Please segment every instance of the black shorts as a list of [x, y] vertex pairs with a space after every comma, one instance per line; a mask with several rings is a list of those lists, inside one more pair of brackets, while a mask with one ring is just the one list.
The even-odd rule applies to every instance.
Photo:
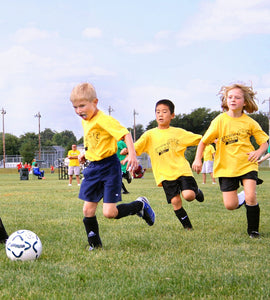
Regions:
[[252, 179], [258, 182], [258, 172], [256, 171], [251, 171], [246, 174], [236, 177], [219, 177], [219, 180], [220, 190], [223, 192], [233, 191], [238, 189], [240, 185], [239, 183], [241, 183], [242, 186], [243, 184], [243, 179]]
[[166, 180], [163, 181], [162, 184], [164, 191], [166, 195], [167, 201], [169, 203], [171, 203], [171, 199], [177, 195], [179, 195], [181, 191], [186, 190], [193, 190], [197, 195], [198, 191], [198, 186], [193, 176], [180, 176], [178, 179], [170, 181]]

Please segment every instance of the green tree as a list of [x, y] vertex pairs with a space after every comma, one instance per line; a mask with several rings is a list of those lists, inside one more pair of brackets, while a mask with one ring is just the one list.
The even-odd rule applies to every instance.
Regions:
[[38, 148], [39, 142], [39, 138], [38, 134], [36, 134], [32, 132], [27, 132], [29, 133], [25, 133], [25, 134], [20, 136], [20, 141], [21, 145], [26, 142], [30, 142], [31, 143], [33, 148], [35, 148], [36, 151]]
[[[7, 134], [9, 133], [5, 134], [5, 154], [8, 155], [19, 155], [20, 143], [20, 139], [17, 137], [11, 134]], [[3, 155], [3, 135], [1, 132], [0, 137], [0, 155]]]
[[44, 146], [52, 146], [53, 144], [53, 138], [56, 133], [57, 132], [50, 130], [52, 129], [46, 128], [45, 129], [45, 130], [41, 132], [41, 145]]
[[77, 144], [83, 144], [84, 142], [84, 138], [82, 136], [77, 142]]
[[71, 131], [66, 130], [59, 133], [55, 133], [55, 134], [53, 137], [53, 145], [57, 145], [66, 148], [73, 144], [77, 144], [77, 141], [75, 136], [73, 132]]
[[23, 143], [20, 149], [20, 154], [24, 163], [27, 162], [32, 162], [32, 161], [35, 157], [35, 149], [32, 145], [31, 141], [29, 140]]
[[[204, 134], [211, 122], [220, 112], [218, 111], [212, 111], [211, 113], [210, 109], [209, 109], [202, 107], [204, 108], [199, 108], [194, 110], [189, 114], [181, 114], [175, 115], [175, 117], [171, 122], [171, 126], [183, 128], [183, 129], [199, 134]], [[156, 120], [152, 120], [154, 121], [150, 121], [146, 129], [148, 130], [152, 128], [157, 127], [157, 124]]]
[[144, 129], [142, 124], [137, 124], [135, 127], [135, 131], [136, 139], [134, 139], [134, 127], [130, 128], [131, 127], [127, 128], [131, 134], [133, 139], [134, 140], [138, 140], [140, 136], [144, 133]]

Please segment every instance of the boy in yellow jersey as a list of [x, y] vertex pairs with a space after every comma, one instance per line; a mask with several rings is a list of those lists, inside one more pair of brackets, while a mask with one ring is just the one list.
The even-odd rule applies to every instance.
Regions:
[[203, 184], [206, 184], [206, 174], [210, 174], [212, 180], [212, 184], [216, 184], [215, 178], [213, 176], [213, 167], [215, 151], [215, 149], [212, 144], [208, 145], [207, 145], [204, 151], [203, 156], [203, 160], [204, 160], [201, 173], [202, 173], [203, 177]]
[[[233, 210], [239, 208], [244, 202], [246, 206], [247, 224], [247, 229], [248, 235], [252, 238], [260, 238], [259, 229], [260, 210], [256, 195], [256, 185], [258, 181], [258, 164], [257, 162], [260, 157], [268, 148], [268, 137], [257, 122], [243, 112], [251, 113], [259, 109], [254, 101], [255, 93], [252, 88], [239, 83], [222, 87], [220, 92], [221, 96], [221, 106], [224, 112], [218, 116], [213, 120], [198, 146], [196, 156], [192, 166], [197, 173], [201, 172], [202, 164], [202, 157], [205, 147], [216, 139], [218, 139], [216, 146], [216, 151], [214, 163], [214, 177], [219, 178], [220, 189], [222, 190], [224, 206], [229, 210]], [[255, 150], [250, 140], [252, 135], [255, 139], [260, 148]], [[236, 195], [240, 182], [244, 188], [244, 193]], [[240, 195], [245, 197], [239, 197]]]
[[116, 154], [117, 150], [117, 143], [123, 136], [129, 152], [126, 158], [127, 164], [127, 169], [136, 169], [138, 165], [137, 159], [131, 135], [128, 130], [112, 117], [105, 114], [97, 108], [98, 101], [94, 87], [88, 83], [83, 83], [78, 85], [72, 90], [70, 98], [75, 112], [83, 119], [82, 123], [84, 131], [84, 139], [85, 153], [79, 154], [79, 161], [83, 164], [86, 160], [90, 161], [90, 165], [83, 170], [84, 178], [80, 189], [79, 198], [84, 200], [83, 212], [84, 216], [83, 221], [90, 246], [89, 251], [102, 246], [98, 223], [96, 216], [96, 210], [99, 202], [103, 197], [103, 215], [108, 218], [120, 219], [120, 218], [136, 214], [144, 219], [149, 226], [153, 225], [155, 220], [155, 214], [150, 205], [148, 200], [144, 197], [140, 197], [130, 203], [116, 205], [121, 199], [121, 191], [122, 175], [120, 162]]
[[201, 138], [201, 135], [192, 133], [180, 128], [171, 127], [170, 124], [175, 115], [174, 110], [174, 105], [170, 100], [164, 99], [157, 102], [155, 108], [156, 120], [158, 124], [158, 127], [149, 130], [144, 133], [135, 144], [135, 149], [138, 156], [144, 152], [146, 152], [150, 157], [154, 176], [157, 185], [162, 186], [166, 195], [167, 202], [172, 204], [175, 213], [177, 217], [182, 224], [184, 228], [188, 230], [192, 229], [192, 225], [188, 216], [182, 204], [180, 193], [185, 200], [190, 201], [196, 199], [200, 202], [204, 202], [204, 197], [202, 191], [198, 189], [197, 184], [193, 176], [189, 163], [185, 158], [184, 154], [188, 146], [194, 146], [198, 144]]
[[80, 154], [80, 152], [81, 151], [77, 150], [77, 146], [74, 143], [72, 146], [72, 149], [68, 151], [69, 166], [68, 167], [69, 182], [69, 186], [72, 186], [72, 182], [73, 176], [74, 174], [76, 177], [77, 185], [80, 186], [80, 163], [78, 158]]

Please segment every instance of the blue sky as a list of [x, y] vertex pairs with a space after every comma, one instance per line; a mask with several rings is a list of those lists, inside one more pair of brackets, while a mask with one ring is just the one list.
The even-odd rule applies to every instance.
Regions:
[[78, 83], [88, 81], [95, 86], [99, 100], [99, 108], [108, 114], [109, 106], [113, 108], [112, 116], [119, 120], [126, 127], [133, 127], [133, 110], [137, 112], [136, 123], [145, 126], [155, 118], [154, 106], [157, 101], [164, 98], [171, 99], [176, 105], [176, 114], [188, 113], [199, 107], [206, 107], [212, 110], [220, 110], [220, 101], [217, 94], [221, 86], [237, 81], [252, 84], [257, 94], [259, 110], [265, 112], [269, 111], [269, 102], [261, 103], [270, 98], [270, 0], [139, 0], [133, 1], [49, 0], [45, 1], [23, 0], [11, 0], [1, 3], [0, 22], [0, 107], [5, 109], [5, 132], [19, 136], [27, 132], [38, 132], [38, 119], [34, 117], [39, 111], [41, 115], [41, 131], [47, 128], [60, 132], [64, 130], [72, 130], [78, 138], [82, 136], [81, 120], [74, 113], [69, 97], [72, 88]]

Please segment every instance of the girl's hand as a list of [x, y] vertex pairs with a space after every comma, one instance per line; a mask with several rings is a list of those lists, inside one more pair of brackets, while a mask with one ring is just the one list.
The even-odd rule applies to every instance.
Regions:
[[261, 155], [259, 151], [255, 150], [257, 151], [254, 151], [247, 153], [248, 157], [248, 161], [253, 162], [257, 162], [259, 159]]

